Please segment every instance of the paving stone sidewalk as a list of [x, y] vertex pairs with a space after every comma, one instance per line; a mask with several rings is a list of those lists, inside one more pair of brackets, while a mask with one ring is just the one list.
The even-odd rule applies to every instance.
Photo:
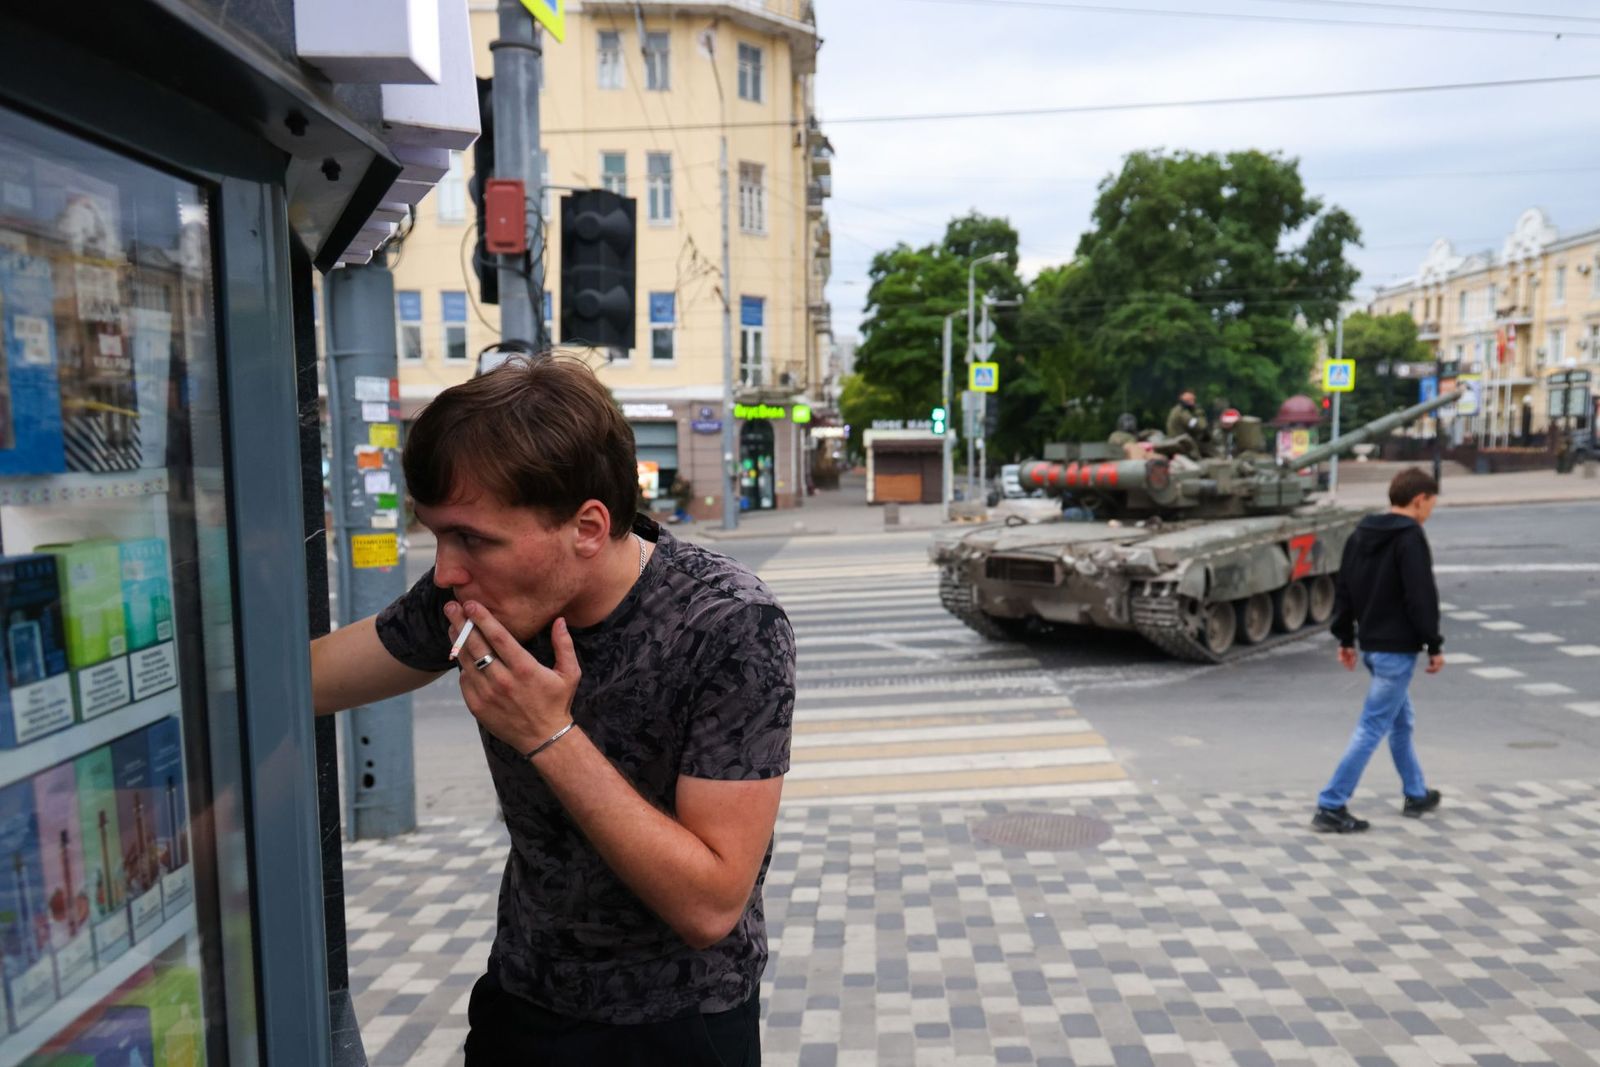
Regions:
[[[1600, 780], [1527, 784], [1449, 796], [1437, 816], [1411, 821], [1371, 797], [1355, 808], [1375, 823], [1369, 834], [1339, 838], [1309, 833], [1309, 800], [1299, 795], [1129, 796], [1046, 803], [785, 808], [766, 890], [773, 956], [762, 988], [767, 1065], [1021, 1064], [1420, 1067], [1425, 1065], [1590, 1064], [1600, 1059], [1600, 784]], [[506, 839], [499, 824], [442, 818], [397, 842], [351, 844], [345, 854], [355, 1004], [374, 1067], [460, 1064], [467, 995], [487, 956]], [[1095, 850], [1062, 852], [1003, 849], [974, 838], [973, 825], [1002, 811], [1062, 811], [1106, 820], [1114, 836]]]

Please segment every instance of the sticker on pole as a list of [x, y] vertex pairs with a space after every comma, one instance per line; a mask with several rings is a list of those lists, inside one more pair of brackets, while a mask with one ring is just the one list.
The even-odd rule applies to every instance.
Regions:
[[996, 392], [998, 388], [998, 376], [999, 368], [997, 363], [989, 362], [975, 362], [969, 366], [969, 387], [970, 391], [989, 393]]
[[351, 562], [353, 567], [359, 569], [372, 569], [393, 567], [398, 565], [398, 540], [396, 534], [359, 534], [351, 536]]
[[1328, 360], [1324, 365], [1322, 387], [1325, 392], [1348, 392], [1353, 390], [1355, 378], [1355, 360]]
[[523, 5], [532, 15], [551, 35], [559, 43], [564, 43], [565, 31], [565, 16], [566, 0], [522, 0]]

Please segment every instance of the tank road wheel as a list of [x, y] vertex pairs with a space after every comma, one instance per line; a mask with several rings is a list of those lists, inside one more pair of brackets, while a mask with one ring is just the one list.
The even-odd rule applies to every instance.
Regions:
[[1309, 607], [1309, 593], [1304, 581], [1294, 581], [1273, 594], [1274, 616], [1274, 625], [1279, 632], [1286, 633], [1294, 632], [1305, 625]]
[[1201, 610], [1202, 627], [1200, 637], [1207, 651], [1214, 656], [1220, 657], [1233, 646], [1238, 628], [1238, 614], [1232, 602], [1214, 602], [1202, 605]]
[[1308, 604], [1308, 621], [1315, 625], [1326, 624], [1331, 617], [1334, 609], [1335, 593], [1334, 578], [1329, 575], [1320, 575], [1310, 580]]
[[1272, 599], [1267, 593], [1258, 593], [1235, 603], [1238, 616], [1238, 635], [1244, 644], [1257, 644], [1266, 639], [1272, 631], [1275, 613]]

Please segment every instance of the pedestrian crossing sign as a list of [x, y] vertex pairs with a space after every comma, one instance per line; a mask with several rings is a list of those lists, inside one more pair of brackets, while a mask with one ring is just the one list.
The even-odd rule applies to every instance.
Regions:
[[992, 393], [998, 390], [998, 364], [993, 362], [975, 362], [969, 366], [969, 390], [977, 392]]
[[551, 35], [559, 43], [564, 43], [565, 31], [565, 16], [566, 0], [522, 0], [523, 5], [533, 16]]
[[1325, 392], [1348, 392], [1353, 390], [1355, 377], [1355, 360], [1336, 359], [1327, 361], [1324, 365], [1322, 386]]

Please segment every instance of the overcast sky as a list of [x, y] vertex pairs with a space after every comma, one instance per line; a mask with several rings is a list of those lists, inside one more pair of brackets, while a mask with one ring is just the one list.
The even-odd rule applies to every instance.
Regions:
[[[1169, 109], [1088, 115], [857, 125], [829, 120], [863, 116], [1248, 96], [1600, 73], [1600, 3], [1575, 0], [1423, 0], [1353, 3], [1346, 0], [1102, 0], [1101, 8], [1244, 14], [1321, 23], [1107, 13], [1059, 8], [1054, 0], [815, 0], [822, 43], [816, 87], [821, 119], [836, 151], [832, 198], [833, 274], [828, 293], [839, 338], [858, 335], [871, 255], [902, 240], [915, 245], [936, 240], [950, 216], [972, 209], [1009, 218], [1021, 233], [1024, 273], [1069, 259], [1088, 221], [1097, 182], [1136, 149], [1273, 150], [1298, 158], [1309, 190], [1354, 214], [1366, 244], [1352, 254], [1363, 275], [1356, 295], [1413, 274], [1435, 237], [1449, 237], [1460, 252], [1499, 247], [1523, 209], [1541, 206], [1564, 235], [1600, 224], [1600, 81], [1338, 100]], [[1467, 8], [1575, 16], [1571, 21], [1461, 14]], [[1423, 23], [1499, 28], [1487, 34], [1369, 23]]]

